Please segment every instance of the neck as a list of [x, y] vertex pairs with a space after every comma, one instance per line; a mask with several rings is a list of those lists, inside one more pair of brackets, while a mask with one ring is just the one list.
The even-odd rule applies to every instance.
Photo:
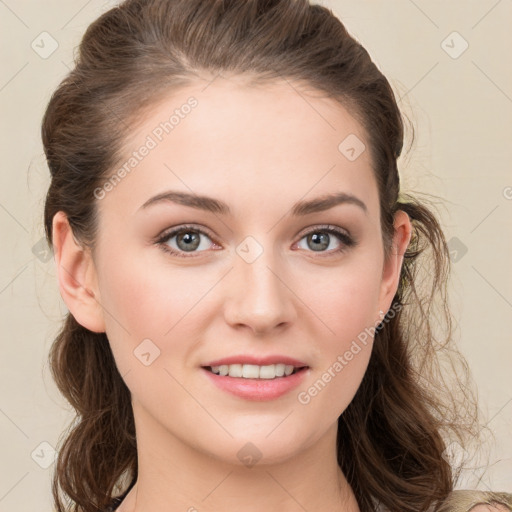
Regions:
[[[254, 465], [230, 462], [229, 458], [219, 459], [208, 453], [200, 451], [149, 420], [144, 411], [134, 411], [136, 420], [138, 460], [138, 480], [117, 510], [121, 512], [171, 512], [176, 511], [199, 512], [215, 512], [221, 510], [243, 510], [247, 512], [258, 512], [262, 510], [286, 512], [318, 512], [326, 510], [345, 512], [360, 512], [354, 495], [336, 460], [336, 444], [337, 424], [333, 425], [324, 436], [309, 446], [297, 451], [284, 461], [274, 461], [263, 455]], [[239, 441], [241, 448], [247, 441]]]

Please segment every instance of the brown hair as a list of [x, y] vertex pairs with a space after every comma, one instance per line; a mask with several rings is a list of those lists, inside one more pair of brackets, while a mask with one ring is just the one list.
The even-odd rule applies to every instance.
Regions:
[[[89, 26], [80, 45], [76, 65], [53, 94], [43, 118], [42, 137], [51, 177], [44, 213], [47, 240], [52, 244], [52, 219], [58, 210], [66, 213], [76, 239], [93, 249], [97, 226], [95, 190], [122, 159], [123, 147], [138, 119], [163, 96], [202, 77], [225, 73], [251, 76], [255, 84], [284, 78], [304, 84], [343, 104], [365, 129], [379, 194], [381, 225], [386, 258], [390, 254], [395, 211], [404, 210], [412, 220], [413, 234], [404, 259], [399, 286], [391, 307], [397, 313], [379, 325], [369, 366], [354, 399], [338, 420], [338, 463], [355, 493], [361, 512], [376, 511], [378, 503], [392, 510], [423, 512], [443, 501], [454, 487], [455, 475], [445, 454], [446, 440], [455, 435], [463, 444], [463, 431], [470, 431], [477, 411], [467, 392], [449, 394], [442, 376], [440, 355], [452, 353], [466, 371], [462, 357], [451, 348], [451, 323], [446, 296], [450, 260], [445, 238], [435, 214], [420, 200], [401, 193], [397, 163], [403, 147], [404, 123], [391, 87], [365, 50], [327, 8], [301, 0], [129, 0], [105, 13]], [[58, 512], [66, 510], [89, 512], [106, 509], [117, 491], [133, 485], [137, 478], [136, 435], [129, 391], [117, 369], [106, 334], [87, 331], [69, 313], [49, 355], [51, 370], [58, 387], [78, 414], [60, 448], [53, 481], [53, 494]], [[446, 319], [447, 326], [438, 340], [432, 322]], [[441, 299], [438, 319], [435, 310], [437, 296]], [[465, 426], [462, 411], [469, 411]]]

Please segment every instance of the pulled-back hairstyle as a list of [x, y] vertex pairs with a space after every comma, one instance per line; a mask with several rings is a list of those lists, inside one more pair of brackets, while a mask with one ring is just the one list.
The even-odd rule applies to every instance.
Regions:
[[[365, 50], [327, 8], [301, 0], [128, 0], [102, 15], [86, 29], [74, 67], [52, 95], [42, 122], [42, 140], [52, 178], [43, 212], [47, 241], [52, 247], [52, 219], [59, 210], [65, 212], [77, 241], [93, 249], [97, 233], [97, 200], [94, 193], [121, 160], [126, 141], [145, 112], [165, 96], [189, 84], [221, 74], [244, 75], [259, 84], [286, 79], [292, 84], [302, 84], [344, 105], [365, 130], [379, 195], [382, 241], [386, 258], [391, 253], [394, 213], [401, 209], [409, 215], [413, 226], [412, 240], [405, 254], [399, 285], [392, 304], [394, 315], [379, 325], [368, 369], [353, 400], [338, 420], [338, 462], [355, 494], [361, 511], [368, 512], [382, 508], [404, 512], [435, 510], [453, 489], [456, 475], [445, 452], [449, 439], [462, 440], [475, 424], [476, 406], [461, 381], [451, 394], [443, 377], [440, 355], [448, 354], [467, 371], [463, 358], [451, 347], [452, 330], [446, 290], [450, 263], [445, 237], [436, 216], [423, 200], [401, 192], [397, 162], [403, 147], [404, 125], [392, 88]], [[117, 369], [106, 334], [92, 332], [80, 325], [69, 312], [48, 356], [53, 378], [78, 415], [60, 445], [53, 481], [53, 494], [57, 511], [94, 512], [106, 510], [115, 496], [133, 485], [137, 478], [137, 447], [130, 393]], [[447, 323], [437, 335], [433, 330], [442, 319]]]

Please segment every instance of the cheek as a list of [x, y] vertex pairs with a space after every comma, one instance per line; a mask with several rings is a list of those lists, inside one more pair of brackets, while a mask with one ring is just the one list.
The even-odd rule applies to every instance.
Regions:
[[[131, 369], [139, 371], [141, 361], [136, 358], [141, 354], [151, 354], [146, 359], [156, 357], [150, 368], [164, 367], [173, 372], [189, 360], [189, 354], [195, 350], [195, 340], [201, 340], [201, 331], [210, 316], [208, 302], [211, 297], [210, 293], [219, 280], [219, 273], [206, 266], [202, 268], [162, 264], [164, 259], [154, 251], [146, 249], [116, 252], [113, 258], [104, 257], [101, 265], [100, 286], [102, 306], [104, 306], [106, 330], [115, 359], [121, 374], [125, 375]], [[137, 372], [131, 374], [134, 379]], [[115, 243], [108, 247], [115, 248]]]
[[380, 290], [380, 277], [377, 262], [369, 260], [343, 266], [336, 270], [331, 269], [323, 274], [316, 274], [314, 283], [307, 281], [301, 295], [307, 298], [306, 304], [321, 321], [323, 338], [328, 340], [328, 346], [340, 348], [367, 328], [375, 324], [378, 319], [378, 302]]
[[195, 282], [191, 287], [189, 274], [175, 269], [171, 271], [164, 268], [158, 269], [141, 254], [125, 251], [121, 254], [116, 252], [116, 258], [104, 258], [99, 277], [99, 285], [107, 332], [116, 360], [126, 368], [133, 362], [133, 351], [145, 340], [150, 339], [163, 353], [174, 333], [187, 326], [187, 312], [191, 309], [192, 303], [206, 292], [195, 288], [204, 288]]
[[313, 332], [312, 336], [316, 343], [321, 361], [313, 380], [300, 390], [297, 398], [299, 403], [318, 414], [325, 414], [333, 420], [344, 411], [353, 398], [364, 376], [371, 355], [375, 325], [378, 319], [379, 268], [375, 259], [369, 258], [359, 264], [347, 265], [335, 273], [325, 274], [325, 279], [317, 275], [314, 286], [309, 287], [307, 304], [321, 321], [315, 324], [322, 327]]

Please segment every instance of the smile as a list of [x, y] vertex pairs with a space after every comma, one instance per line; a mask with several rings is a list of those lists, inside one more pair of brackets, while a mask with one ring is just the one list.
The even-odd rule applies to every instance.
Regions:
[[233, 364], [227, 365], [202, 367], [202, 372], [208, 380], [221, 390], [237, 397], [252, 401], [266, 401], [276, 399], [287, 394], [302, 383], [309, 375], [311, 371], [308, 366], [300, 367], [295, 367], [291, 365], [277, 364], [261, 366], [248, 364]]
[[300, 370], [306, 367], [294, 367], [293, 365], [277, 364], [266, 365], [262, 366], [250, 364], [232, 364], [228, 365], [224, 365], [207, 367], [211, 372], [218, 375], [238, 378], [253, 379], [270, 379], [286, 377], [298, 372]]

